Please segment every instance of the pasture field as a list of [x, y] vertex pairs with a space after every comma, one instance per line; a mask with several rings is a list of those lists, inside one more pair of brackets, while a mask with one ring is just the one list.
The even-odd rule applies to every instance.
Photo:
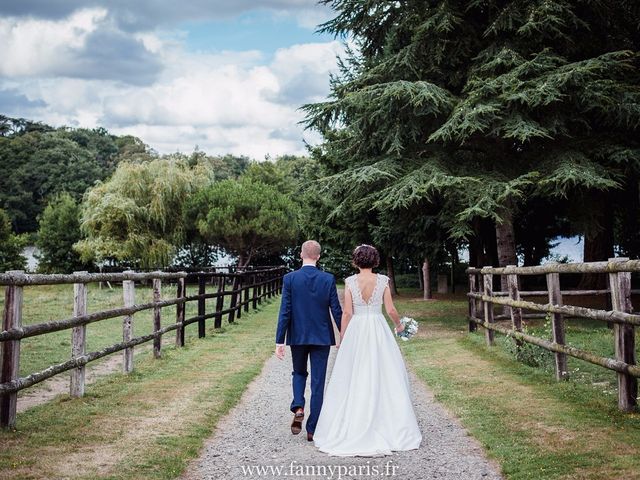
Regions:
[[[160, 359], [154, 359], [150, 350], [139, 349], [133, 374], [113, 373], [87, 386], [84, 398], [72, 399], [65, 393], [51, 401], [18, 414], [16, 431], [0, 431], [0, 479], [61, 478], [167, 479], [179, 476], [189, 460], [197, 455], [205, 439], [209, 437], [221, 417], [235, 405], [251, 380], [261, 371], [263, 363], [272, 353], [278, 302], [263, 299], [262, 306], [229, 325], [224, 319], [222, 329], [214, 329], [210, 318], [205, 338], [197, 339], [197, 324], [187, 326], [185, 348], [176, 348], [169, 334]], [[59, 287], [37, 287], [25, 295], [35, 295], [25, 302], [25, 321], [34, 322], [57, 318], [67, 310], [68, 300], [62, 298], [67, 292]], [[25, 373], [68, 358], [70, 332], [42, 336], [43, 342], [24, 353], [22, 365]], [[115, 319], [95, 323], [88, 327], [89, 349], [97, 348], [121, 340], [121, 320]], [[89, 290], [89, 311], [122, 305], [121, 291]], [[151, 330], [150, 313], [135, 315], [135, 335]], [[151, 296], [150, 290], [136, 288], [136, 303]], [[175, 308], [167, 308], [163, 323], [175, 321]], [[193, 304], [186, 316], [195, 314]]]
[[[415, 318], [420, 321], [421, 330], [415, 339], [400, 344], [407, 362], [447, 408], [457, 416], [472, 435], [478, 439], [491, 457], [498, 461], [507, 479], [585, 479], [640, 479], [640, 413], [620, 413], [617, 408], [616, 380], [615, 373], [573, 358], [569, 358], [570, 380], [558, 383], [554, 380], [552, 355], [538, 348], [527, 348], [522, 358], [527, 364], [516, 360], [511, 340], [497, 334], [495, 347], [486, 347], [483, 328], [472, 334], [467, 333], [467, 302], [464, 295], [437, 296], [435, 301], [421, 301], [418, 291], [403, 291], [396, 304], [401, 313]], [[613, 355], [613, 332], [602, 322], [568, 319], [567, 324], [567, 343], [604, 355]], [[528, 331], [535, 335], [549, 335], [545, 320], [528, 321]], [[430, 432], [423, 432], [428, 443]]]
[[[73, 285], [42, 285], [40, 286], [28, 286], [24, 288], [23, 325], [35, 324], [73, 317]], [[44, 369], [51, 365], [69, 360], [71, 353], [71, 329], [23, 339], [21, 343], [20, 376], [24, 376]], [[118, 317], [87, 324], [87, 352], [94, 351], [122, 341], [122, 317]], [[87, 297], [88, 314], [124, 306], [122, 288], [119, 284], [110, 289], [106, 285], [100, 290], [98, 283], [89, 283]], [[152, 310], [145, 310], [134, 314], [133, 336], [140, 336], [152, 333]], [[149, 283], [148, 287], [136, 283], [135, 300], [137, 304], [152, 302], [152, 290]], [[174, 323], [176, 307], [162, 308], [162, 327]], [[176, 284], [167, 282], [162, 284], [162, 299], [175, 298], [176, 292]], [[185, 318], [197, 315], [197, 302], [187, 302]], [[185, 331], [185, 339], [197, 337], [197, 324], [190, 324]], [[175, 330], [163, 335], [163, 344], [172, 345], [175, 341]], [[197, 295], [198, 285], [187, 284], [187, 295]], [[216, 299], [207, 299], [207, 313], [214, 311]], [[207, 293], [217, 292], [217, 286], [208, 284]], [[149, 346], [152, 341], [135, 348], [139, 351]], [[0, 310], [4, 305], [4, 296], [0, 294]], [[230, 296], [225, 296], [225, 309], [230, 301]]]
[[[178, 350], [168, 337], [161, 360], [154, 360], [150, 351], [139, 350], [132, 375], [111, 374], [88, 386], [85, 398], [71, 400], [67, 394], [19, 414], [17, 431], [0, 432], [0, 478], [136, 478], [169, 479], [178, 477], [226, 412], [235, 405], [251, 380], [259, 373], [265, 360], [271, 355], [279, 301], [275, 300], [218, 331], [209, 326], [205, 339], [198, 339], [196, 325], [187, 327], [186, 346]], [[617, 410], [614, 373], [571, 358], [571, 379], [559, 383], [554, 380], [551, 355], [531, 348], [517, 360], [510, 340], [497, 334], [495, 347], [487, 348], [482, 329], [470, 335], [467, 331], [466, 313], [467, 305], [464, 295], [440, 295], [433, 301], [422, 301], [418, 291], [404, 289], [396, 300], [399, 311], [420, 321], [420, 332], [413, 340], [399, 343], [409, 367], [429, 386], [438, 401], [450, 410], [501, 466], [506, 479], [640, 479], [640, 413], [624, 414]], [[42, 321], [69, 315], [65, 289], [58, 287], [38, 287], [25, 305], [25, 322]], [[580, 320], [567, 321], [567, 341], [603, 355], [612, 355], [612, 333], [603, 323]], [[69, 335], [60, 335], [57, 342], [46, 342], [22, 354], [26, 373], [69, 357]], [[120, 319], [89, 325], [89, 348], [98, 348], [121, 338]], [[89, 311], [121, 305], [121, 291], [90, 289]], [[136, 314], [136, 335], [151, 330], [150, 313]], [[544, 320], [528, 321], [528, 331], [537, 335], [548, 335]], [[173, 321], [174, 308], [163, 309], [163, 323]], [[138, 288], [138, 303], [151, 296], [150, 289]], [[424, 432], [425, 443], [437, 441]], [[186, 316], [196, 314], [192, 305]]]

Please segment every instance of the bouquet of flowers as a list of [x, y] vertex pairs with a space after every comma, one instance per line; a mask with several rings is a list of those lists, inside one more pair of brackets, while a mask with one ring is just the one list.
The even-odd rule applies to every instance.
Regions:
[[401, 340], [406, 341], [408, 340], [416, 334], [418, 330], [418, 324], [413, 318], [407, 317], [403, 317], [399, 320], [404, 327], [404, 331], [403, 329], [399, 334], [396, 330], [396, 334]]

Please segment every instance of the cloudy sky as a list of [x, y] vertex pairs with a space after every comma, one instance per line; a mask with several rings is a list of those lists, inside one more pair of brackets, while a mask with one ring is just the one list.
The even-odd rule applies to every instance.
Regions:
[[336, 70], [336, 57], [342, 50], [341, 43], [330, 36], [314, 33], [317, 25], [331, 18], [331, 11], [312, 0], [54, 0], [0, 0], [0, 114], [37, 120], [57, 126], [104, 127], [115, 133], [137, 135], [160, 153], [179, 151], [189, 153], [196, 147], [211, 154], [245, 154], [256, 159], [288, 153], [305, 153], [303, 139], [312, 143], [318, 140], [315, 134], [303, 131], [298, 123], [303, 117], [298, 107], [305, 103], [322, 100], [329, 91], [329, 73]]

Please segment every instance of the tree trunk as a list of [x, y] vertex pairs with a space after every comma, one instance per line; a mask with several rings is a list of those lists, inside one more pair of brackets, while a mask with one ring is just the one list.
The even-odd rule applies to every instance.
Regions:
[[[508, 202], [502, 213], [502, 222], [496, 224], [496, 236], [498, 259], [498, 267], [504, 267], [510, 265], [517, 265], [517, 259], [515, 241], [515, 236], [513, 224], [513, 215], [511, 207], [511, 202]], [[508, 292], [508, 277], [505, 275], [501, 275], [500, 280], [501, 292]], [[510, 307], [504, 305], [503, 312], [505, 315], [510, 314]]]
[[248, 254], [244, 252], [239, 255], [239, 258], [237, 268], [238, 271], [243, 271], [249, 264], [253, 256], [254, 252], [254, 250], [250, 250]]
[[456, 246], [453, 246], [450, 251], [451, 259], [450, 284], [451, 282], [451, 293], [455, 293], [455, 271], [456, 267], [459, 262], [458, 252]]
[[469, 241], [468, 249], [469, 251], [469, 267], [477, 267], [478, 265], [478, 250], [473, 238], [472, 237]]
[[[608, 199], [605, 194], [601, 194], [596, 197], [601, 201], [595, 201], [591, 207], [594, 215], [594, 223], [597, 223], [585, 235], [584, 239], [583, 262], [606, 261], [614, 256], [613, 218], [608, 209]], [[603, 274], [594, 274], [584, 273], [577, 288], [581, 290], [602, 289], [607, 289], [607, 276]]]
[[469, 265], [472, 267], [481, 267], [486, 264], [486, 259], [482, 235], [481, 218], [475, 217], [472, 222], [472, 226], [474, 234], [471, 237], [469, 241]]
[[395, 276], [393, 263], [393, 259], [391, 255], [387, 255], [386, 258], [387, 274], [389, 278], [389, 284], [390, 290], [392, 295], [397, 295], [397, 288], [395, 280]]
[[496, 237], [496, 228], [494, 223], [489, 219], [477, 217], [472, 220], [472, 226], [474, 233], [470, 240], [469, 248], [470, 258], [469, 265], [478, 268], [489, 265], [498, 266], [498, 259]]
[[426, 300], [432, 299], [431, 285], [430, 280], [430, 268], [428, 258], [425, 257], [422, 269], [423, 287], [423, 298]]
[[424, 290], [424, 278], [422, 270], [421, 269], [418, 271], [418, 275], [419, 285], [420, 290]]
[[[498, 257], [498, 267], [504, 267], [510, 265], [517, 265], [517, 260], [512, 211], [510, 201], [502, 213], [502, 222], [496, 224], [496, 237]], [[507, 291], [507, 278], [504, 274], [501, 278], [501, 291]]]

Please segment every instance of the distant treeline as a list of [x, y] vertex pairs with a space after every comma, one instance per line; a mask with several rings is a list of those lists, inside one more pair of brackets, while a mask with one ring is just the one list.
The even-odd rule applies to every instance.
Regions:
[[25, 268], [25, 260], [20, 253], [25, 244], [34, 243], [40, 248], [39, 270], [45, 272], [67, 272], [79, 269], [96, 269], [100, 264], [115, 265], [124, 268], [159, 268], [171, 265], [208, 266], [223, 253], [237, 256], [240, 262], [281, 262], [300, 233], [300, 203], [290, 201], [296, 179], [292, 172], [310, 161], [305, 157], [282, 157], [270, 162], [257, 163], [245, 156], [210, 156], [196, 148], [191, 154], [159, 155], [137, 137], [113, 135], [103, 128], [56, 128], [37, 122], [0, 116], [0, 267], [0, 271]]
[[[63, 127], [55, 128], [43, 123], [0, 115], [0, 164], [2, 172], [0, 176], [0, 206], [9, 216], [13, 230], [17, 233], [34, 232], [38, 231], [38, 218], [51, 198], [62, 191], [68, 193], [79, 202], [87, 189], [100, 180], [104, 180], [111, 176], [120, 162], [142, 162], [161, 157], [138, 138], [130, 135], [119, 136], [111, 134], [104, 128], [91, 129]], [[228, 155], [223, 157], [209, 157], [209, 161], [216, 167], [216, 177], [221, 178], [237, 177], [249, 164], [249, 158]]]

